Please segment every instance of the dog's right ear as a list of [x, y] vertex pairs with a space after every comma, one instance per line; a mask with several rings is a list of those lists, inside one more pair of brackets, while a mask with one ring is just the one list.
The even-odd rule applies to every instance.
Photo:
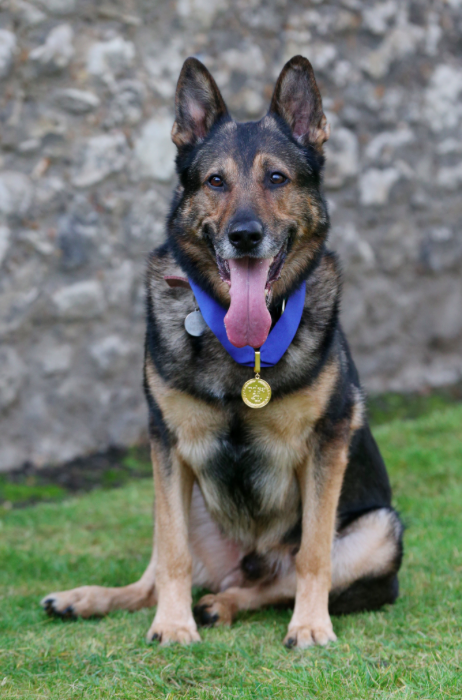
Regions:
[[195, 144], [203, 140], [218, 119], [229, 116], [227, 109], [220, 92], [212, 76], [203, 64], [194, 57], [190, 57], [184, 62], [177, 85], [175, 101], [175, 110], [176, 116], [172, 131], [172, 140], [178, 148]]

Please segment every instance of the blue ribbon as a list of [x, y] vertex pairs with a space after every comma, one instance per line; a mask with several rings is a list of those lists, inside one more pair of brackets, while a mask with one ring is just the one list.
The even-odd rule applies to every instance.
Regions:
[[[269, 334], [267, 339], [260, 349], [262, 367], [272, 367], [278, 362], [287, 350], [293, 339], [298, 329], [302, 315], [304, 306], [306, 289], [306, 283], [304, 280], [301, 285], [287, 300], [285, 310]], [[238, 348], [231, 344], [227, 336], [224, 319], [228, 309], [224, 308], [191, 280], [188, 280], [193, 291], [203, 317], [206, 323], [231, 357], [241, 365], [253, 367], [255, 362], [255, 350], [250, 346]]]

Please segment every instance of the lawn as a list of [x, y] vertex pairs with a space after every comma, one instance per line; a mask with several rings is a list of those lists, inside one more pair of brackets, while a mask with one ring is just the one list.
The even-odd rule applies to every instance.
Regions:
[[266, 610], [240, 615], [233, 628], [202, 630], [203, 643], [186, 648], [148, 646], [144, 639], [154, 611], [144, 610], [133, 614], [117, 612], [102, 620], [67, 622], [47, 619], [39, 608], [39, 599], [48, 592], [87, 583], [122, 585], [135, 580], [142, 572], [150, 554], [152, 489], [149, 479], [132, 481], [118, 489], [93, 491], [85, 495], [19, 509], [0, 511], [0, 698], [100, 699], [193, 698], [297, 699], [430, 698], [462, 699], [462, 542], [461, 538], [462, 472], [462, 405], [439, 408], [413, 420], [397, 420], [379, 425], [374, 431], [389, 467], [396, 504], [406, 524], [404, 564], [401, 577], [401, 596], [396, 605], [380, 612], [333, 619], [338, 642], [328, 647], [288, 651], [281, 645], [291, 612], [287, 610]]

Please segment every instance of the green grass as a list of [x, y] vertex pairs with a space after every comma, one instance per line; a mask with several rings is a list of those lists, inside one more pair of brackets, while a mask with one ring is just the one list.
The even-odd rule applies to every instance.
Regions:
[[15, 510], [3, 510], [0, 516], [0, 698], [100, 699], [193, 698], [298, 699], [312, 698], [348, 700], [371, 698], [423, 699], [462, 698], [462, 542], [460, 537], [462, 493], [462, 406], [453, 406], [410, 421], [393, 421], [374, 430], [388, 465], [395, 492], [395, 502], [406, 523], [405, 558], [401, 578], [401, 596], [397, 604], [384, 611], [334, 619], [334, 628], [340, 641], [326, 648], [287, 651], [281, 644], [291, 611], [270, 610], [241, 614], [233, 628], [202, 630], [203, 643], [187, 648], [149, 646], [143, 641], [154, 611], [145, 610], [132, 614], [117, 612], [104, 619], [69, 623], [45, 618], [38, 605], [39, 598], [50, 591], [91, 582], [114, 586], [131, 582], [141, 574], [150, 554], [152, 488], [149, 480], [134, 481], [116, 490], [98, 490], [77, 498]]

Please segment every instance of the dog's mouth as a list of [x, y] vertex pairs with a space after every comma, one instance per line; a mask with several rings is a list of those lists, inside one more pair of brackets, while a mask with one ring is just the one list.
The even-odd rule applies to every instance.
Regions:
[[248, 257], [224, 259], [220, 255], [216, 254], [218, 268], [221, 279], [230, 285], [231, 305], [224, 319], [228, 340], [237, 347], [243, 347], [248, 345], [254, 348], [262, 347], [267, 338], [272, 322], [268, 307], [271, 300], [272, 290], [272, 285], [280, 276], [287, 252], [287, 240], [274, 258], [258, 258]]
[[[277, 255], [269, 259], [270, 263], [265, 287], [267, 299], [269, 304], [271, 300], [272, 284], [279, 279], [282, 268], [284, 264], [287, 253], [287, 242], [285, 242], [277, 254]], [[222, 258], [215, 250], [215, 252], [218, 268], [221, 279], [228, 284], [231, 285], [231, 281], [230, 260]], [[248, 260], [249, 258], [241, 258], [238, 260]], [[253, 260], [263, 260], [258, 258], [251, 258]]]

